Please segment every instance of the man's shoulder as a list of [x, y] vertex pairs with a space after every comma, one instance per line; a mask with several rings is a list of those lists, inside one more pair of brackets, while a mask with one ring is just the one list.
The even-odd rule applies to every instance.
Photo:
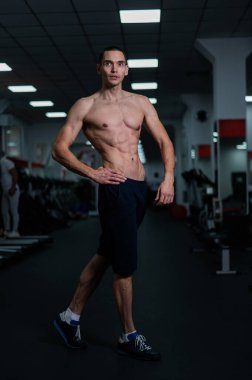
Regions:
[[134, 101], [135, 103], [135, 101], [140, 102], [149, 102], [149, 101], [148, 97], [143, 95], [131, 92], [125, 91], [124, 90], [124, 94], [125, 98], [128, 98]]
[[80, 106], [87, 106], [93, 103], [93, 102], [95, 98], [95, 94], [92, 94], [92, 95], [85, 97], [79, 98], [75, 103], [75, 105]]
[[92, 106], [94, 102], [95, 96], [95, 94], [89, 96], [80, 98], [73, 104], [72, 109], [75, 115], [77, 112], [78, 114], [83, 116], [84, 115], [89, 111]]

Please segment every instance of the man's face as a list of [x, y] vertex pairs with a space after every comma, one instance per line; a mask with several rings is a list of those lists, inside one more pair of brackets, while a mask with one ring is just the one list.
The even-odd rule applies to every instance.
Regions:
[[103, 57], [102, 64], [97, 66], [98, 72], [102, 77], [103, 83], [110, 87], [113, 87], [119, 84], [123, 81], [124, 77], [128, 75], [128, 67], [123, 53], [119, 51], [105, 51]]

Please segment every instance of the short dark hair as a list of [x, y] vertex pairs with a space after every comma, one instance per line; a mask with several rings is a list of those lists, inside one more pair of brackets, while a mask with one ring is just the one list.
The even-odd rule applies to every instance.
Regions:
[[109, 47], [105, 47], [101, 53], [99, 54], [99, 58], [98, 63], [101, 64], [102, 64], [103, 56], [104, 58], [104, 53], [107, 51], [118, 51], [122, 52], [125, 58], [126, 63], [127, 63], [127, 59], [126, 54], [124, 50], [117, 46], [107, 46]]

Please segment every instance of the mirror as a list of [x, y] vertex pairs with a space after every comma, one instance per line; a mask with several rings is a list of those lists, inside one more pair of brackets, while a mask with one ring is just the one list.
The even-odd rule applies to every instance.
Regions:
[[218, 141], [219, 156], [218, 159], [219, 182], [218, 184], [219, 196], [222, 201], [223, 207], [223, 211], [236, 214], [243, 215], [247, 213], [247, 149], [245, 129], [245, 120], [219, 120]]

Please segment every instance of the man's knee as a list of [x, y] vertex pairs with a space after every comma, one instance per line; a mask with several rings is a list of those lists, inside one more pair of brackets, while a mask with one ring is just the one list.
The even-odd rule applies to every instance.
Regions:
[[130, 275], [123, 275], [116, 273], [114, 273], [114, 282], [121, 283], [126, 284], [124, 285], [131, 284], [132, 282], [132, 278], [133, 278], [132, 274]]

